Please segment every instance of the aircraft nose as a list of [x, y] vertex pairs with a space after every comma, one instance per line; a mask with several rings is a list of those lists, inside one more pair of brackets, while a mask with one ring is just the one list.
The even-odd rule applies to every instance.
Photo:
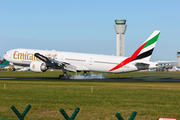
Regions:
[[5, 53], [3, 57], [6, 61], [7, 60], [11, 57], [9, 55], [10, 51], [9, 51]]

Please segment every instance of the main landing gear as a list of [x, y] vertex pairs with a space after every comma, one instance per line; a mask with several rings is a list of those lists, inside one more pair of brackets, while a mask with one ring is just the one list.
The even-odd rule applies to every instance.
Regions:
[[65, 71], [63, 75], [59, 75], [59, 79], [70, 79], [71, 75], [68, 75]]
[[88, 71], [84, 71], [83, 75], [88, 76], [89, 74], [88, 75], [89, 72]]
[[[67, 74], [67, 71], [63, 71], [63, 75], [59, 75], [59, 79], [70, 79], [71, 77], [71, 75]], [[91, 77], [91, 74], [89, 74], [89, 71], [84, 71], [82, 75], [79, 76], [82, 76], [87, 77]], [[77, 74], [76, 73], [76, 75], [77, 75]], [[74, 77], [74, 76], [73, 75], [73, 77]], [[72, 77], [72, 79], [73, 79], [73, 78]]]

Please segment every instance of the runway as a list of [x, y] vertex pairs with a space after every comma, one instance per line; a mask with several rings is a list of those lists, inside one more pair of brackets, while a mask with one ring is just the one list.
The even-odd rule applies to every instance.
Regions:
[[180, 82], [180, 80], [178, 79], [165, 78], [161, 79], [132, 79], [134, 78], [130, 79], [128, 78], [126, 79], [122, 78], [124, 79], [120, 78], [116, 78], [112, 79], [114, 78], [100, 79], [66, 79], [52, 78], [48, 78], [32, 77], [33, 78], [27, 77], [0, 77], [0, 80], [40, 80], [44, 81], [42, 80], [49, 81], [97, 81], [108, 82], [115, 81], [119, 82], [124, 81], [135, 81], [139, 82], [137, 81], [141, 82], [139, 81], [146, 82]]

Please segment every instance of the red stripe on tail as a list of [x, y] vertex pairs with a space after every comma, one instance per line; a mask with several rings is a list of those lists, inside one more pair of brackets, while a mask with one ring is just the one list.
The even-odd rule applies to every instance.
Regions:
[[136, 58], [145, 45], [147, 42], [146, 42], [138, 48], [131, 57], [127, 58], [116, 66], [109, 71], [113, 71], [120, 68], [121, 67], [122, 67], [127, 64], [131, 62], [132, 60], [136, 59]]

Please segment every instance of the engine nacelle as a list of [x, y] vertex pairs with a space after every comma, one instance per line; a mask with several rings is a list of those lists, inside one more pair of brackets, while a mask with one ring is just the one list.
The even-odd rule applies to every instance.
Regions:
[[30, 67], [31, 71], [36, 72], [45, 72], [47, 69], [46, 63], [45, 63], [41, 61], [33, 61], [32, 63], [31, 61]]

